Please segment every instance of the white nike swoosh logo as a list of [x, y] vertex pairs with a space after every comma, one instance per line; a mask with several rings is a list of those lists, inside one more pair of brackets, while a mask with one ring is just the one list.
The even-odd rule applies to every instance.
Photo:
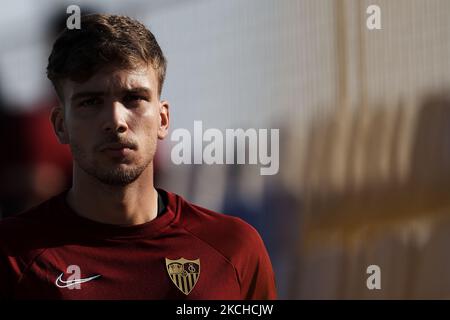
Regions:
[[87, 278], [83, 278], [71, 280], [66, 281], [62, 280], [62, 276], [65, 274], [63, 273], [62, 272], [56, 280], [55, 283], [59, 288], [64, 288], [75, 285], [87, 282], [95, 279], [101, 277], [101, 275], [97, 275]]

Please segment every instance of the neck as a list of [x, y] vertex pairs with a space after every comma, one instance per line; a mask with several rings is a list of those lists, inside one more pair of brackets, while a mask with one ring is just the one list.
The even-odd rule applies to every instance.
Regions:
[[144, 223], [153, 220], [157, 215], [157, 203], [158, 195], [153, 184], [153, 166], [151, 163], [135, 181], [125, 186], [114, 186], [105, 184], [96, 179], [85, 172], [75, 164], [73, 172], [73, 184], [67, 195], [67, 201], [70, 207], [79, 215], [92, 220], [103, 223], [119, 225], [135, 225]]

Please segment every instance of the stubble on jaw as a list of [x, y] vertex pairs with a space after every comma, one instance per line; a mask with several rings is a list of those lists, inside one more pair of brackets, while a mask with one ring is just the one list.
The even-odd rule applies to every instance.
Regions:
[[86, 173], [104, 184], [114, 186], [125, 186], [137, 180], [139, 177], [150, 164], [152, 162], [152, 158], [151, 158], [143, 164], [139, 165], [135, 165], [127, 168], [118, 165], [114, 167], [110, 168], [103, 167], [94, 161], [89, 162], [85, 152], [76, 144], [72, 142], [71, 147], [74, 160], [81, 169]]

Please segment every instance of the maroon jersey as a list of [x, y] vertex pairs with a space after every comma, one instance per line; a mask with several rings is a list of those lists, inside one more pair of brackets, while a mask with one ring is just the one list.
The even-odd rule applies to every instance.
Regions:
[[276, 292], [273, 270], [266, 250], [260, 236], [254, 228], [237, 218], [213, 212], [191, 204], [176, 194], [158, 190], [166, 199], [166, 207], [163, 213], [151, 221], [143, 224], [131, 226], [119, 226], [100, 223], [81, 217], [71, 210], [65, 199], [65, 192], [16, 217], [8, 218], [0, 222], [0, 298], [33, 299], [276, 299]]

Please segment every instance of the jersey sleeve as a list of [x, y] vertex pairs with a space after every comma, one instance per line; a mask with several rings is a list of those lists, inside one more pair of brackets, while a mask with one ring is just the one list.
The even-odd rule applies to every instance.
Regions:
[[8, 263], [8, 260], [6, 256], [0, 251], [0, 300], [10, 299], [12, 298], [13, 284], [13, 274]]
[[252, 227], [248, 226], [249, 230], [246, 232], [245, 243], [243, 244], [245, 249], [240, 256], [238, 271], [240, 275], [241, 293], [243, 299], [250, 300], [272, 300], [277, 298], [276, 284], [273, 270], [271, 262], [263, 241], [257, 231]]
[[[13, 299], [15, 286], [20, 276], [20, 268], [22, 265], [22, 261], [16, 253], [15, 249], [11, 247], [13, 235], [18, 233], [16, 229], [11, 224], [5, 225], [6, 219], [1, 221], [0, 226], [0, 300]], [[10, 217], [8, 221], [11, 221]]]

